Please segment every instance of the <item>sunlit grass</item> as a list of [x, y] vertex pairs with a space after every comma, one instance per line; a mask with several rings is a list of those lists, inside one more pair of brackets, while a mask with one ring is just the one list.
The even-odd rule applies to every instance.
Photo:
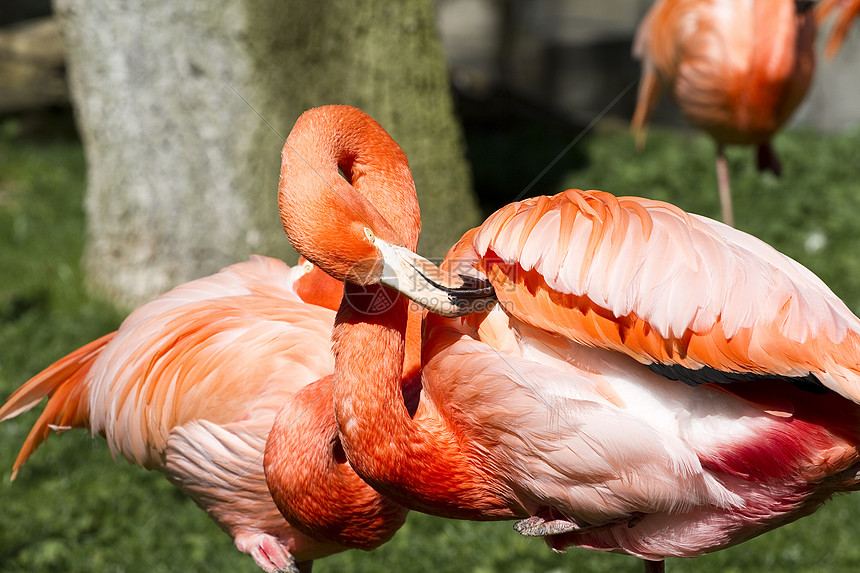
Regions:
[[[180, 494], [158, 474], [112, 460], [104, 442], [79, 431], [52, 438], [37, 451], [14, 483], [8, 482], [14, 457], [36, 416], [34, 412], [0, 426], [0, 570], [20, 572], [163, 571], [258, 571], [252, 561], [234, 549], [229, 539], [195, 505]], [[87, 296], [79, 265], [84, 233], [81, 203], [84, 184], [83, 153], [76, 142], [33, 142], [0, 137], [0, 399], [53, 360], [117, 326], [121, 317], [109, 304]], [[730, 152], [738, 226], [773, 243], [814, 270], [856, 310], [860, 308], [860, 178], [856, 162], [860, 133], [835, 137], [792, 131], [776, 140], [786, 170], [782, 180], [755, 172], [751, 152], [737, 149]], [[318, 573], [387, 571], [442, 572], [532, 572], [579, 571], [591, 573], [641, 571], [641, 563], [629, 557], [576, 550], [560, 555], [552, 553], [540, 540], [524, 539], [512, 531], [510, 523], [474, 523], [450, 521], [414, 514], [393, 541], [372, 553], [349, 552], [320, 561], [314, 568]], [[637, 152], [625, 130], [605, 129], [581, 143], [577, 153], [587, 156], [587, 167], [567, 173], [564, 187], [596, 188], [622, 195], [643, 195], [673, 202], [689, 210], [712, 216], [719, 214], [713, 165], [713, 145], [704, 137], [652, 130], [645, 150]], [[815, 515], [731, 549], [694, 560], [670, 560], [669, 571], [771, 571], [846, 572], [860, 568], [859, 528], [853, 523], [860, 512], [860, 496], [840, 496]], [[560, 150], [546, 149], [547, 162]]]

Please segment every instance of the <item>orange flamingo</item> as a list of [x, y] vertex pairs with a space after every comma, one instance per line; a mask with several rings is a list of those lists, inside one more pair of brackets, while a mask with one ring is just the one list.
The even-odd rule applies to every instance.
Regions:
[[717, 143], [716, 166], [723, 222], [734, 225], [728, 166], [724, 153], [725, 144], [757, 145], [759, 170], [769, 169], [779, 176], [782, 169], [770, 143], [775, 132], [786, 122], [805, 96], [814, 71], [815, 21], [808, 9], [812, 2], [790, 0], [658, 0], [647, 13], [637, 32], [634, 42], [634, 56], [643, 61], [637, 103], [631, 126], [640, 145], [644, 143], [645, 129], [663, 87], [670, 88], [683, 114], [691, 123], [710, 134]]
[[[461, 289], [445, 282], [431, 264], [415, 255], [417, 209], [405, 186], [400, 197], [358, 192], [336, 174], [345, 157], [367, 173], [378, 171], [396, 177], [407, 168], [401, 152], [382, 144], [381, 127], [351, 107], [308, 111], [299, 121], [318, 125], [291, 133], [284, 151], [279, 196], [284, 227], [297, 250], [335, 278], [348, 282], [334, 328], [335, 411], [344, 452], [355, 470], [376, 489], [413, 509], [448, 517], [481, 520], [519, 518], [518, 532], [542, 536], [557, 551], [572, 545], [633, 555], [645, 559], [647, 571], [662, 571], [664, 557], [691, 557], [728, 547], [809, 514], [835, 493], [860, 488], [860, 321], [812, 272], [748, 234], [658, 201], [577, 190], [506, 205], [451, 249], [445, 263], [450, 277], [472, 276]], [[401, 296], [384, 309], [364, 302], [387, 286], [437, 312], [465, 318], [426, 318], [421, 393], [417, 404], [405, 404], [400, 385], [407, 303]], [[487, 280], [499, 304], [474, 313], [487, 298]]]
[[[266, 572], [308, 571], [313, 560], [348, 548], [370, 549], [388, 540], [405, 520], [405, 510], [376, 493], [356, 476], [344, 459], [336, 459], [337, 431], [331, 404], [331, 383], [326, 378], [333, 370], [329, 336], [343, 287], [307, 263], [291, 268], [276, 259], [254, 257], [211, 276], [186, 283], [134, 311], [118, 329], [59, 360], [18, 389], [0, 409], [0, 422], [30, 409], [46, 396], [51, 398], [30, 433], [14, 465], [13, 477], [51, 430], [87, 428], [106, 437], [111, 452], [147, 469], [157, 469], [194, 501]], [[267, 438], [281, 406], [281, 417], [295, 423], [292, 442], [276, 439], [269, 445], [281, 464], [272, 484], [277, 488], [279, 479], [314, 480], [315, 511], [301, 513], [306, 522], [286, 521], [277, 508], [286, 509], [283, 501], [269, 492], [262, 459]]]
[[833, 12], [838, 10], [839, 12], [830, 35], [827, 40], [825, 51], [827, 57], [831, 58], [835, 56], [848, 33], [853, 20], [860, 14], [860, 0], [823, 0], [816, 5], [816, 19], [819, 25], [825, 19]]

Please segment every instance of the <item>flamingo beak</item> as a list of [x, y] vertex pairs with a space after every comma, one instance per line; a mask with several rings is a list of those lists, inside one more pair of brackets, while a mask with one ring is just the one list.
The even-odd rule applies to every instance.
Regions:
[[376, 237], [373, 242], [382, 255], [383, 267], [380, 283], [399, 292], [416, 303], [434, 313], [449, 317], [461, 316], [475, 312], [489, 310], [496, 300], [495, 293], [491, 284], [485, 278], [444, 272], [432, 262], [405, 248], [388, 243]]

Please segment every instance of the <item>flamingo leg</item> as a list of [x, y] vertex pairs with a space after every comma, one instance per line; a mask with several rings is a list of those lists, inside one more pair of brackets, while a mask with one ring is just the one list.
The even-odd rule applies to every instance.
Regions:
[[728, 225], [734, 227], [734, 222], [729, 174], [727, 162], [724, 152], [724, 147], [718, 144], [716, 155], [716, 168], [722, 216], [723, 222]]
[[662, 560], [656, 561], [648, 560], [644, 560], [645, 569], [645, 573], [665, 573], [665, 562]]

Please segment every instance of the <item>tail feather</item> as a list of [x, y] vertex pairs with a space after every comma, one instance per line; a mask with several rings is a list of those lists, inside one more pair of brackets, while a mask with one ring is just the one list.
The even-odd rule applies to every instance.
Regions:
[[47, 437], [51, 430], [59, 431], [79, 427], [88, 427], [89, 417], [86, 378], [93, 364], [103, 349], [115, 336], [115, 332], [104, 336], [82, 347], [59, 360], [32, 378], [12, 394], [0, 409], [0, 422], [13, 418], [33, 408], [46, 396], [50, 396], [47, 405], [29, 433], [13, 466], [12, 480], [16, 477], [18, 469], [24, 464], [33, 452]]
[[833, 58], [837, 53], [849, 31], [853, 20], [860, 15], [860, 0], [822, 0], [816, 7], [816, 19], [819, 25], [833, 12], [839, 11], [826, 44], [825, 54], [829, 58]]

